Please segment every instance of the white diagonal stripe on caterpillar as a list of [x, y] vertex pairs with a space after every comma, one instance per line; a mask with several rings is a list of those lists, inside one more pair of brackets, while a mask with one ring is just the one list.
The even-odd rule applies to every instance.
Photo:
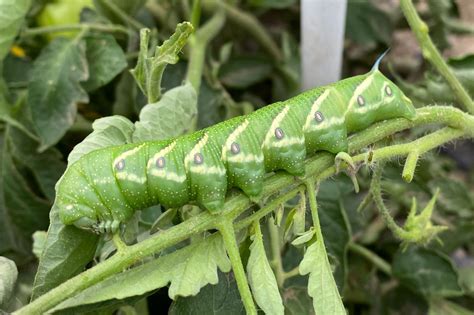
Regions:
[[282, 121], [288, 113], [290, 108], [288, 107], [290, 106], [285, 106], [282, 110], [274, 119], [265, 137], [265, 139], [262, 145], [262, 148], [268, 146], [271, 142], [271, 140], [274, 134], [274, 130], [280, 125]]
[[374, 78], [374, 74], [370, 74], [363, 82], [358, 85], [354, 92], [354, 93], [349, 102], [349, 104], [345, 113], [344, 112], [344, 117], [346, 113], [349, 112], [352, 107], [357, 102], [357, 98], [370, 86], [375, 77]]
[[[313, 122], [315, 113], [318, 111], [323, 101], [325, 101], [328, 96], [330, 92], [330, 88], [328, 88], [315, 100], [313, 104], [309, 115], [307, 116], [305, 124], [303, 128], [303, 132], [304, 132], [313, 128], [310, 127], [314, 126]], [[323, 121], [323, 122], [318, 125], [322, 125], [325, 121]]]
[[147, 164], [147, 168], [149, 169], [154, 167], [157, 159], [164, 156], [172, 151], [176, 145], [176, 141], [173, 141], [173, 142], [155, 154], [154, 154], [152, 158], [148, 160]]
[[122, 160], [123, 160], [126, 158], [135, 154], [142, 148], [147, 144], [143, 143], [136, 147], [121, 154], [114, 160], [113, 165], [115, 165]]
[[242, 123], [242, 124], [237, 127], [228, 137], [222, 149], [221, 157], [222, 161], [227, 159], [227, 151], [228, 151], [231, 144], [236, 141], [236, 140], [241, 133], [244, 132], [249, 124], [249, 122], [246, 118]]
[[204, 134], [204, 135], [198, 142], [185, 157], [185, 166], [188, 171], [189, 169], [189, 165], [194, 159], [194, 155], [198, 153], [201, 153], [202, 148], [207, 144], [209, 137], [207, 133]]

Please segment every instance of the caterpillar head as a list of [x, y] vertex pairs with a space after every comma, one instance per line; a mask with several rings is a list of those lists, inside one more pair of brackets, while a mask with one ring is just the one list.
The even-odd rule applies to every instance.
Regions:
[[108, 232], [114, 232], [118, 230], [120, 222], [114, 221], [98, 195], [95, 187], [93, 187], [81, 170], [80, 161], [68, 167], [68, 168], [56, 185], [56, 198], [54, 206], [58, 209], [59, 216], [62, 222], [67, 225], [72, 224], [80, 229], [92, 231], [97, 234]]
[[377, 69], [374, 69], [363, 77], [363, 81], [358, 84], [350, 98], [348, 110], [346, 118], [348, 130], [350, 132], [361, 130], [366, 128], [375, 122], [393, 118], [404, 118], [412, 120], [416, 117], [416, 111], [411, 100], [404, 94], [402, 90], [387, 78]]

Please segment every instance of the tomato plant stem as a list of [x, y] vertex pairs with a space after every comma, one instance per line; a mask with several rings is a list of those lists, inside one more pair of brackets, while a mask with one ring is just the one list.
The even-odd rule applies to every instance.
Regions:
[[348, 249], [356, 253], [365, 258], [369, 261], [378, 269], [386, 274], [386, 275], [391, 276], [392, 273], [390, 264], [388, 263], [380, 257], [373, 252], [366, 248], [358, 244], [351, 242], [348, 245]]
[[270, 237], [270, 241], [272, 257], [271, 264], [273, 268], [277, 282], [278, 286], [282, 289], [284, 282], [284, 272], [281, 255], [281, 241], [279, 227], [275, 224], [275, 220], [271, 217], [268, 221], [268, 226]]
[[[47, 312], [63, 301], [115, 274], [119, 273], [138, 261], [187, 239], [193, 235], [222, 226], [222, 220], [228, 218], [236, 218], [252, 205], [251, 201], [243, 194], [232, 195], [227, 199], [222, 213], [217, 215], [204, 212], [145, 240], [137, 244], [128, 246], [115, 255], [65, 282], [18, 310], [16, 314], [39, 314]], [[374, 160], [381, 161], [407, 155], [416, 148], [420, 154], [458, 138], [465, 137], [474, 138], [474, 117], [452, 107], [440, 107], [436, 106], [422, 108], [417, 111], [417, 117], [413, 122], [402, 119], [395, 119], [374, 125], [365, 130], [350, 137], [350, 154], [364, 147], [398, 131], [416, 126], [436, 123], [450, 126], [427, 135], [411, 142], [384, 147], [372, 151]], [[238, 230], [248, 227], [253, 222], [262, 218], [273, 211], [276, 207], [297, 195], [302, 190], [302, 180], [288, 174], [279, 173], [271, 176], [265, 180], [263, 191], [264, 198], [273, 195], [286, 188], [286, 192], [277, 197], [265, 206], [247, 217], [235, 223], [233, 229]], [[321, 152], [308, 159], [306, 165], [306, 180], [323, 180], [335, 174], [334, 155], [325, 152]], [[353, 155], [353, 161], [359, 163], [365, 160], [367, 153]], [[313, 211], [313, 220], [320, 222]]]
[[86, 29], [103, 32], [110, 33], [120, 33], [129, 35], [130, 31], [126, 28], [120, 25], [105, 24], [93, 23], [82, 23], [80, 24], [69, 24], [50, 26], [32, 28], [28, 28], [24, 30], [20, 33], [20, 38], [24, 38], [34, 36], [46, 34], [59, 32], [83, 30]]
[[450, 86], [459, 101], [469, 113], [474, 114], [474, 104], [472, 99], [442, 57], [440, 53], [432, 41], [429, 35], [429, 27], [421, 19], [417, 13], [415, 8], [411, 0], [401, 0], [400, 2], [401, 8], [405, 16], [421, 47], [423, 55], [439, 72], [443, 76]]
[[228, 219], [224, 219], [222, 222], [218, 223], [217, 227], [223, 238], [224, 244], [230, 260], [231, 262], [232, 268], [243, 303], [247, 314], [256, 315], [257, 313], [256, 309], [250, 289], [242, 262], [237, 242], [235, 235], [234, 226], [232, 221]]

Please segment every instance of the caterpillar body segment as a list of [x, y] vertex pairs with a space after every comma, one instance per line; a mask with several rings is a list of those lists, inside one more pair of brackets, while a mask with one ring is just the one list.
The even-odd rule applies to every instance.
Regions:
[[264, 175], [269, 172], [283, 170], [298, 176], [304, 175], [304, 160], [318, 151], [324, 150], [335, 154], [347, 151], [348, 143], [348, 134], [366, 128], [375, 122], [394, 117], [415, 118], [415, 110], [411, 102], [397, 86], [376, 69], [367, 74], [346, 79], [330, 85], [310, 90], [288, 100], [267, 106], [249, 115], [235, 118], [185, 136], [163, 141], [152, 141], [105, 148], [88, 153], [71, 165], [58, 183], [56, 201], [62, 221], [66, 224], [71, 224], [97, 232], [114, 231], [137, 210], [156, 204], [161, 204], [168, 207], [176, 207], [195, 201], [213, 213], [222, 209], [227, 191], [232, 187], [237, 187], [250, 197], [258, 197], [262, 190]]

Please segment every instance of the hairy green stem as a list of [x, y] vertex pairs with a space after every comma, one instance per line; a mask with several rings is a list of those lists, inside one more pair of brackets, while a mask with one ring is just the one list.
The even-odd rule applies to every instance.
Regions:
[[386, 274], [386, 275], [391, 276], [392, 272], [390, 264], [388, 263], [376, 254], [368, 249], [358, 244], [351, 242], [348, 245], [348, 249], [356, 253], [365, 258], [369, 261], [378, 269]]
[[[225, 21], [225, 14], [222, 9], [218, 9], [210, 20], [196, 31], [195, 34], [190, 37], [189, 44], [191, 52], [187, 69], [186, 79], [195, 89], [197, 94], [199, 94], [201, 83], [205, 60], [205, 54], [207, 47], [212, 39], [217, 35], [224, 25]], [[196, 117], [192, 120], [190, 130], [196, 130], [198, 118]], [[198, 20], [196, 11], [200, 11], [200, 7], [196, 7], [196, 1], [193, 10], [193, 19]]]
[[205, 52], [208, 45], [213, 38], [219, 33], [225, 22], [225, 13], [220, 9], [215, 12], [212, 18], [196, 31], [194, 35], [191, 36], [189, 43], [191, 50], [186, 79], [190, 82], [197, 92], [199, 92], [205, 59]]
[[109, 33], [122, 33], [128, 35], [131, 33], [128, 29], [120, 25], [113, 25], [94, 23], [82, 23], [80, 24], [69, 24], [49, 26], [32, 28], [27, 28], [23, 30], [20, 34], [20, 39], [40, 35], [52, 33], [72, 31], [80, 31], [85, 29]]
[[383, 162], [381, 165], [377, 165], [373, 175], [370, 189], [373, 199], [383, 218], [385, 223], [390, 230], [397, 238], [402, 240], [406, 238], [407, 232], [397, 224], [386, 207], [383, 201], [382, 196], [381, 185], [381, 181], [383, 169]]
[[[29, 304], [18, 310], [16, 314], [40, 314], [46, 312], [61, 302], [115, 274], [119, 273], [146, 257], [159, 252], [182, 241], [187, 239], [191, 236], [217, 227], [224, 217], [235, 218], [248, 209], [253, 203], [243, 194], [237, 194], [229, 197], [226, 201], [223, 213], [215, 215], [204, 212], [145, 240], [137, 244], [127, 247], [121, 252], [74, 277], [41, 296]], [[410, 127], [434, 123], [440, 123], [459, 129], [445, 128], [412, 142], [381, 148], [373, 151], [374, 159], [381, 161], [408, 154], [416, 148], [421, 153], [460, 137], [474, 137], [474, 116], [470, 116], [452, 107], [428, 107], [417, 110], [417, 119], [412, 122], [396, 119], [372, 126], [362, 132], [354, 135], [349, 139], [350, 147], [350, 152], [354, 152], [391, 134]], [[276, 206], [283, 203], [297, 195], [301, 189], [302, 180], [288, 174], [279, 173], [266, 178], [263, 189], [263, 196], [268, 197], [286, 188], [286, 193], [274, 199], [266, 206], [234, 224], [237, 231], [248, 226], [254, 221], [258, 220], [274, 210]], [[322, 180], [335, 174], [334, 161], [334, 155], [325, 152], [321, 152], [308, 159], [306, 165], [306, 179], [315, 179]], [[353, 159], [356, 162], [363, 162], [366, 154], [355, 155]]]
[[234, 226], [232, 220], [224, 219], [223, 221], [218, 223], [217, 227], [222, 236], [225, 246], [228, 255], [231, 262], [232, 268], [236, 281], [245, 309], [247, 314], [256, 315], [257, 313], [256, 309], [250, 289], [239, 251], [237, 241], [235, 235]]
[[113, 1], [109, 0], [103, 0], [102, 3], [119, 18], [123, 22], [127, 24], [133, 28], [138, 31], [143, 28], [147, 27], [141, 23], [130, 16], [114, 3]]
[[284, 281], [284, 272], [282, 260], [281, 255], [281, 247], [280, 242], [281, 242], [279, 229], [276, 225], [273, 217], [268, 219], [268, 226], [270, 237], [270, 241], [272, 257], [271, 264], [273, 268], [275, 275], [277, 281], [278, 287], [282, 288]]
[[421, 19], [417, 13], [415, 8], [411, 0], [401, 0], [400, 2], [401, 8], [405, 16], [421, 47], [423, 55], [439, 72], [447, 81], [459, 101], [469, 113], [474, 114], [474, 104], [468, 93], [456, 77], [442, 57], [440, 53], [432, 41], [429, 35], [429, 27]]
[[289, 271], [284, 273], [283, 276], [283, 280], [285, 281], [290, 278], [301, 275], [299, 273], [299, 266], [296, 267]]
[[[331, 264], [330, 264], [325, 245], [322, 231], [319, 218], [317, 202], [316, 197], [317, 191], [319, 187], [315, 187], [313, 180], [306, 180], [305, 184], [307, 188], [307, 193], [313, 222], [313, 226], [316, 232], [316, 245], [320, 247], [324, 257], [327, 268], [330, 269]], [[336, 284], [333, 273], [331, 273], [330, 278], [335, 288]], [[340, 305], [343, 303], [338, 290], [336, 290]]]
[[193, 4], [191, 12], [191, 22], [194, 27], [197, 28], [200, 22], [201, 12], [201, 1], [199, 0], [193, 0]]
[[414, 174], [419, 157], [419, 154], [417, 150], [416, 150], [409, 153], [406, 160], [402, 174], [402, 178], [407, 182], [411, 182], [413, 179]]
[[246, 31], [249, 35], [253, 36], [262, 47], [276, 61], [280, 61], [283, 59], [282, 54], [279, 48], [255, 16], [243, 11], [236, 7], [230, 4], [216, 0], [205, 0], [203, 3], [205, 10], [215, 10], [218, 5], [221, 5], [224, 9], [229, 21]]

